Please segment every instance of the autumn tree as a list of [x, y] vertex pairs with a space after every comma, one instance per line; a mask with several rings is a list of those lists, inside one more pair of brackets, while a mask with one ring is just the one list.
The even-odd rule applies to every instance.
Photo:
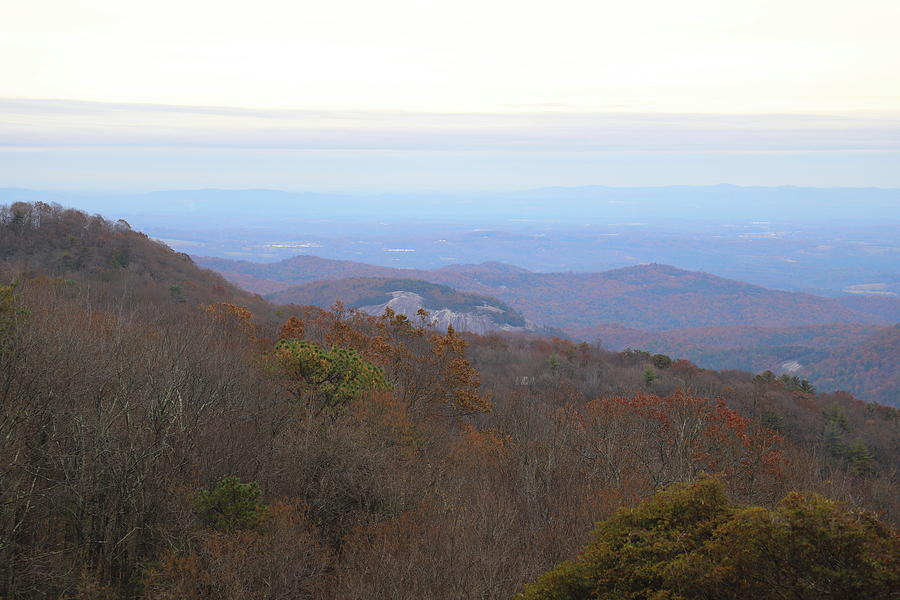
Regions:
[[223, 327], [233, 329], [238, 331], [252, 338], [258, 331], [258, 327], [253, 321], [253, 315], [249, 308], [225, 302], [207, 305], [201, 307], [209, 316]]
[[304, 322], [295, 316], [291, 316], [281, 327], [279, 333], [279, 339], [304, 339], [306, 330]]
[[[397, 395], [414, 413], [430, 415], [461, 416], [489, 412], [491, 407], [490, 400], [480, 392], [480, 375], [465, 355], [469, 343], [450, 326], [445, 334], [437, 333], [411, 321], [405, 315], [393, 313], [389, 308], [377, 323], [377, 336], [372, 340], [371, 353], [374, 361], [384, 367], [387, 378], [394, 384]], [[419, 315], [422, 321], [427, 320], [427, 312]]]

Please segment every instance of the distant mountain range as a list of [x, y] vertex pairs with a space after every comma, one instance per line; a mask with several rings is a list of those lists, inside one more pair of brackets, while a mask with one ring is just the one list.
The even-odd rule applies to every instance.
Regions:
[[[268, 264], [195, 256], [196, 263], [215, 270], [245, 289], [268, 295], [268, 299], [280, 303], [301, 303], [329, 306], [337, 298], [372, 313], [397, 304], [417, 309], [421, 305], [433, 313], [444, 311], [457, 329], [482, 332], [506, 328], [540, 331], [540, 326], [562, 329], [570, 338], [599, 343], [613, 350], [632, 347], [689, 359], [706, 368], [785, 372], [808, 378], [825, 390], [846, 389], [868, 399], [897, 405], [900, 376], [882, 356], [897, 355], [899, 334], [893, 325], [900, 321], [900, 299], [892, 297], [851, 296], [839, 299], [775, 290], [662, 264], [648, 264], [596, 273], [537, 273], [495, 261], [474, 265], [455, 265], [432, 270], [400, 269], [302, 255]], [[490, 320], [486, 311], [471, 311], [480, 303], [502, 310], [507, 322]], [[455, 299], [448, 288], [464, 293]]]
[[838, 323], [891, 324], [900, 320], [900, 298], [879, 298], [881, 304], [871, 305], [851, 299], [852, 307], [839, 300], [802, 293], [777, 291], [700, 272], [688, 271], [660, 264], [641, 265], [597, 273], [537, 273], [502, 263], [483, 263], [479, 265], [455, 265], [432, 270], [400, 269], [302, 255], [268, 264], [218, 258], [194, 257], [198, 264], [216, 270], [235, 283], [258, 293], [269, 293], [307, 282], [358, 277], [413, 279], [450, 286], [459, 290], [492, 296], [508, 304], [536, 323], [563, 328], [585, 328], [608, 322], [653, 331], [697, 327], [749, 326], [772, 327]]

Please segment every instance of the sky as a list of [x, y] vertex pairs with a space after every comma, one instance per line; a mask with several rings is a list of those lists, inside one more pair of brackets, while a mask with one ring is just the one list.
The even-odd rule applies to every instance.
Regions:
[[449, 2], [410, 0], [253, 1], [32, 0], [6, 3], [0, 11], [0, 186], [48, 189], [128, 190], [213, 187], [340, 191], [517, 189], [550, 185], [623, 185], [719, 184], [900, 187], [900, 4], [894, 0], [715, 0], [554, 1], [460, 0]]

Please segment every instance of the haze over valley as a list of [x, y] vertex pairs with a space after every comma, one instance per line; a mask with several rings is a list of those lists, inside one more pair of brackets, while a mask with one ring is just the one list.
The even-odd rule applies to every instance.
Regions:
[[821, 189], [788, 187], [684, 186], [649, 188], [557, 188], [518, 192], [467, 194], [410, 193], [341, 195], [250, 190], [202, 190], [137, 194], [93, 194], [0, 189], [0, 201], [53, 201], [122, 219], [184, 253], [269, 263], [301, 254], [401, 268], [431, 269], [443, 266], [498, 261], [539, 272], [593, 272], [646, 263], [663, 263], [689, 270], [698, 270], [771, 288], [836, 296], [858, 295], [893, 296], [900, 292], [896, 265], [900, 255], [900, 189]]

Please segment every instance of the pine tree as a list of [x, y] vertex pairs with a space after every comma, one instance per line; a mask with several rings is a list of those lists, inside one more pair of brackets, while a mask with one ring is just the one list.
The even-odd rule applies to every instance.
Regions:
[[857, 439], [851, 444], [847, 450], [847, 458], [850, 463], [850, 468], [852, 472], [859, 475], [863, 475], [871, 473], [873, 469], [873, 459], [866, 446], [861, 440]]

